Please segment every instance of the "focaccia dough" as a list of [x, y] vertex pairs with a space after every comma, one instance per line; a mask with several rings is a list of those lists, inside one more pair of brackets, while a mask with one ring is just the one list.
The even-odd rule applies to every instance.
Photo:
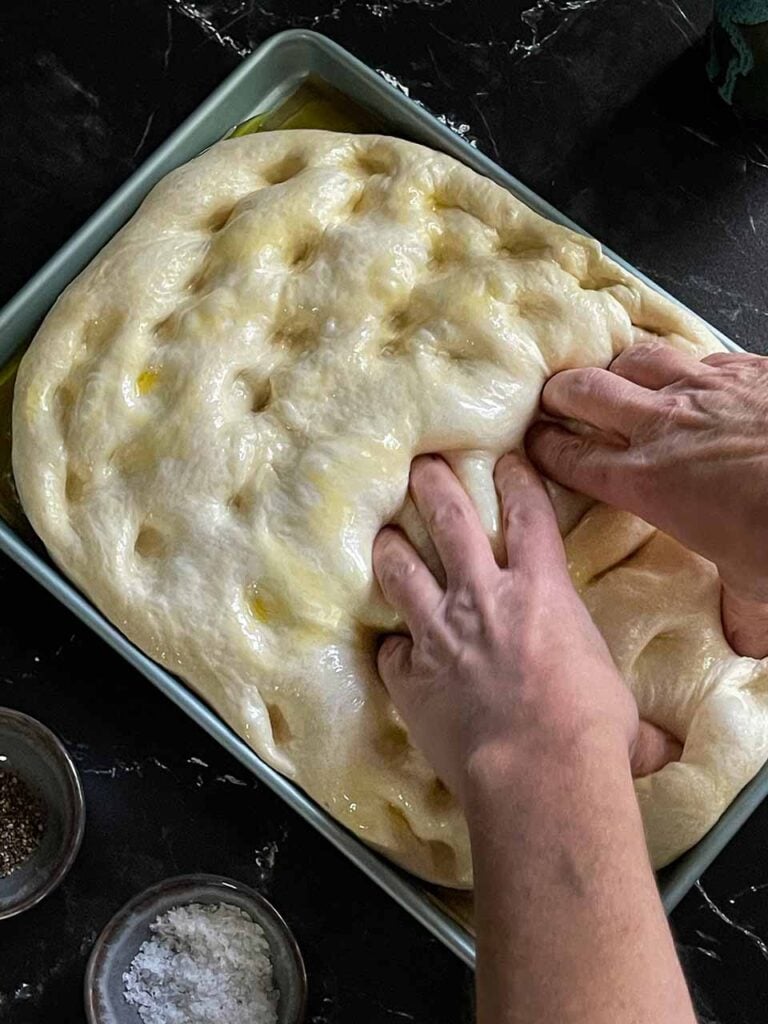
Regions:
[[[399, 625], [373, 582], [370, 551], [378, 528], [397, 517], [435, 564], [420, 521], [405, 498], [410, 461], [418, 452], [445, 452], [477, 504], [490, 535], [497, 534], [498, 510], [491, 472], [498, 456], [521, 443], [546, 377], [565, 367], [608, 364], [642, 326], [699, 356], [719, 347], [702, 323], [604, 257], [597, 243], [539, 217], [501, 188], [445, 155], [392, 138], [293, 130], [224, 141], [162, 180], [132, 219], [58, 300], [21, 364], [14, 406], [14, 471], [26, 513], [56, 562], [136, 644], [189, 683], [270, 764], [293, 779], [360, 837], [421, 876], [457, 888], [472, 884], [466, 825], [454, 802], [410, 741], [375, 672], [376, 638]], [[574, 579], [646, 717], [685, 740], [683, 759], [637, 785], [654, 864], [666, 863], [702, 836], [768, 756], [768, 676], [762, 663], [734, 655], [723, 637], [714, 568], [631, 516], [561, 494], [558, 503]]]

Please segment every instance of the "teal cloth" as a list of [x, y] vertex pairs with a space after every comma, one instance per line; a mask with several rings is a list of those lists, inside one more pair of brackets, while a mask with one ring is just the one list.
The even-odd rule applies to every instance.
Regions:
[[[715, 0], [715, 17], [730, 39], [734, 52], [725, 69], [723, 80], [718, 90], [723, 99], [732, 104], [734, 90], [739, 77], [747, 75], [754, 68], [754, 56], [741, 30], [741, 25], [753, 25], [768, 21], [768, 0]], [[711, 50], [707, 69], [710, 79], [714, 80], [720, 77], [723, 70], [714, 46]]]

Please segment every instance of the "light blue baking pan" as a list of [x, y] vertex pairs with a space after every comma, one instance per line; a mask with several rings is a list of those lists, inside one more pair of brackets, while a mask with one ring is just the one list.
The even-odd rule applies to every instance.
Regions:
[[[247, 58], [0, 312], [0, 365], [26, 344], [58, 295], [130, 216], [153, 185], [171, 169], [187, 161], [253, 115], [277, 107], [309, 77], [328, 84], [371, 112], [387, 133], [404, 136], [450, 154], [502, 185], [544, 216], [575, 229], [579, 228], [503, 169], [336, 44], [312, 31], [288, 31], [273, 37]], [[474, 967], [475, 951], [472, 936], [437, 903], [424, 885], [389, 864], [343, 828], [303, 793], [268, 766], [203, 702], [182, 683], [145, 656], [111, 625], [51, 564], [0, 519], [0, 547], [181, 708], [386, 891], [467, 964]], [[671, 910], [768, 793], [768, 766], [741, 793], [708, 835], [693, 849], [660, 874], [659, 883], [666, 909]], [[660, 293], [664, 291], [612, 252], [611, 256]], [[727, 348], [739, 350], [735, 344], [714, 329]]]

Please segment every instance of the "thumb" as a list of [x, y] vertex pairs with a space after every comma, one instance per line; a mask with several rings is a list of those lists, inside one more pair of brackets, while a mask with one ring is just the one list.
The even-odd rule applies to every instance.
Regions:
[[682, 752], [682, 746], [674, 736], [657, 726], [647, 721], [640, 720], [637, 736], [631, 752], [631, 768], [633, 778], [639, 778], [657, 772], [669, 762], [679, 760]]
[[722, 594], [722, 616], [724, 632], [729, 643], [737, 654], [758, 659], [768, 656], [768, 603], [756, 599], [739, 596], [724, 582]]
[[383, 641], [379, 649], [377, 660], [378, 671], [395, 704], [399, 704], [399, 694], [403, 684], [410, 674], [411, 666], [412, 640], [406, 636], [398, 635], [389, 635]]

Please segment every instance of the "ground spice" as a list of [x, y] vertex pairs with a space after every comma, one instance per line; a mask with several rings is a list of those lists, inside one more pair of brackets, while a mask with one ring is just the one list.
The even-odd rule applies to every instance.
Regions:
[[44, 804], [22, 779], [13, 772], [3, 769], [0, 773], [0, 878], [7, 876], [27, 860], [39, 845], [44, 831], [46, 816]]

